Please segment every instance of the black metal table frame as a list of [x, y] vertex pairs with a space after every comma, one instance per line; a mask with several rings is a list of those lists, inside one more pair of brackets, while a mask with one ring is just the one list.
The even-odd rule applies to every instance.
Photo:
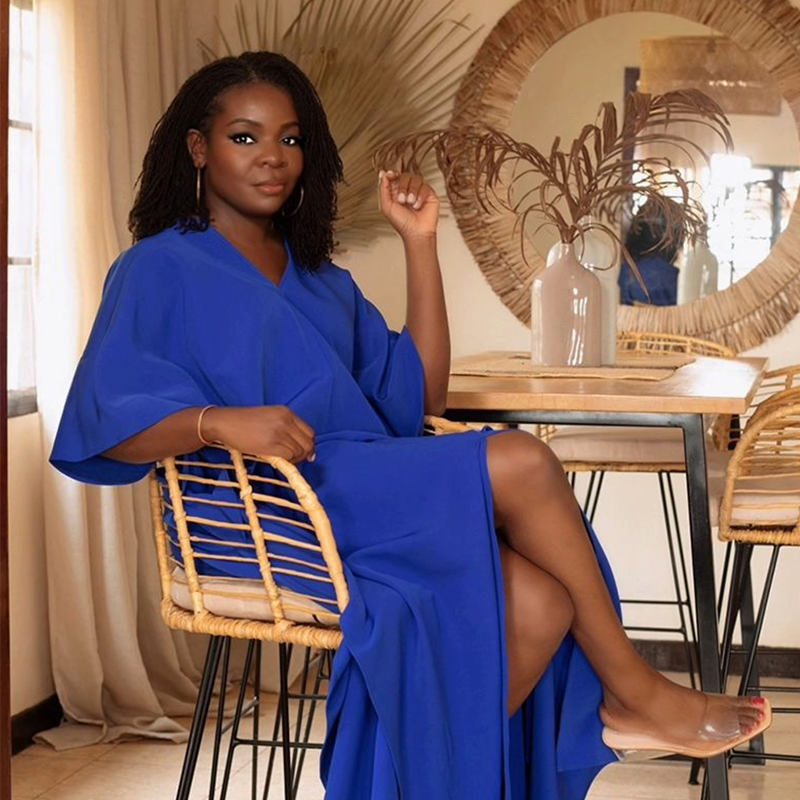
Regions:
[[[699, 413], [662, 413], [552, 410], [494, 410], [457, 408], [447, 410], [445, 416], [453, 421], [520, 424], [597, 425], [658, 428], [680, 428], [683, 432], [690, 527], [693, 578], [697, 619], [699, 661], [701, 686], [706, 692], [721, 692], [718, 620], [716, 607], [714, 561], [709, 513], [707, 471], [703, 415]], [[706, 776], [706, 800], [730, 800], [725, 756], [719, 756], [708, 760]]]

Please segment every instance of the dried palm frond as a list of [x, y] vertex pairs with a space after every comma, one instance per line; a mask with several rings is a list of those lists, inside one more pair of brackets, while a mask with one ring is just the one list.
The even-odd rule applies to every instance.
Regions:
[[319, 93], [344, 164], [345, 183], [340, 187], [336, 230], [341, 246], [366, 245], [389, 226], [375, 204], [376, 179], [370, 159], [378, 144], [410, 130], [418, 130], [444, 124], [471, 52], [467, 46], [479, 29], [470, 30], [467, 25], [468, 15], [458, 13], [458, 0], [449, 0], [434, 10], [422, 0], [384, 0], [380, 4], [361, 0], [307, 0], [299, 5], [289, 0], [265, 0], [246, 3], [240, 0], [235, 7], [237, 41], [216, 21], [224, 52], [216, 52], [204, 42], [199, 42], [205, 61], [247, 50], [268, 50], [285, 55], [304, 70]]
[[[517, 216], [520, 234], [536, 219], [539, 228], [549, 225], [555, 227], [563, 243], [571, 243], [591, 229], [602, 231], [618, 243], [641, 282], [630, 254], [626, 252], [617, 223], [632, 197], [645, 201], [651, 215], [664, 221], [657, 248], [668, 247], [679, 237], [695, 240], [704, 236], [706, 226], [703, 208], [691, 193], [692, 184], [666, 155], [634, 157], [637, 148], [657, 146], [676, 149], [691, 160], [698, 155], [707, 161], [709, 156], [688, 138], [671, 132], [670, 126], [692, 121], [711, 128], [727, 150], [733, 148], [728, 122], [720, 107], [713, 100], [696, 89], [651, 96], [635, 92], [627, 95], [622, 126], [613, 103], [603, 103], [596, 123], [586, 125], [567, 149], [562, 149], [560, 137], [556, 137], [548, 154], [495, 129], [474, 127], [430, 130], [389, 141], [379, 148], [374, 159], [377, 167], [418, 171], [432, 153], [453, 195], [459, 197], [472, 196], [485, 212], [500, 207], [512, 210]], [[477, 181], [466, 187], [458, 179], [465, 158]], [[515, 190], [531, 178], [536, 182], [515, 198]], [[526, 235], [519, 236], [523, 260], [527, 263], [525, 248]], [[587, 225], [581, 221], [589, 216], [595, 220]]]

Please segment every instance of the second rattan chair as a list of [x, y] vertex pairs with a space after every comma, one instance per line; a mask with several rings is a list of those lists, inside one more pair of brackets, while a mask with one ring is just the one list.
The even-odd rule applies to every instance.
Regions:
[[[723, 676], [727, 678], [731, 663], [734, 630], [745, 603], [745, 593], [749, 590], [750, 562], [754, 547], [769, 547], [771, 555], [751, 636], [743, 636], [744, 664], [738, 690], [739, 695], [759, 694], [764, 691], [781, 692], [796, 692], [797, 688], [765, 685], [761, 683], [756, 669], [761, 635], [780, 554], [783, 548], [800, 546], [800, 387], [779, 392], [764, 400], [743, 429], [728, 467], [720, 505], [719, 538], [736, 548], [728, 595], [727, 612], [723, 633], [722, 664]], [[765, 752], [760, 748], [734, 751], [730, 756], [752, 760], [772, 759], [800, 762], [800, 753]], [[796, 366], [782, 371], [789, 383], [799, 371]], [[798, 713], [795, 708], [773, 708], [774, 713]]]

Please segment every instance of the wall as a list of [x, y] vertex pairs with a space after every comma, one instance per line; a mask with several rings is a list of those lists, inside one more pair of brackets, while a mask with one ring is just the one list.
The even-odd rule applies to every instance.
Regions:
[[[653, 476], [607, 476], [595, 525], [611, 560], [623, 595], [638, 597], [669, 597], [671, 590], [657, 482]], [[453, 217], [442, 219], [439, 238], [439, 250], [447, 299], [454, 356], [491, 349], [523, 350], [528, 347], [529, 331], [508, 312], [487, 284], [463, 240]], [[405, 301], [403, 254], [398, 237], [383, 237], [367, 249], [343, 254], [339, 260], [352, 271], [367, 295], [375, 301], [395, 328], [403, 325]], [[800, 552], [785, 552], [778, 575], [764, 635], [764, 644], [800, 647], [800, 608], [795, 601], [791, 574], [800, 567]], [[800, 361], [800, 319], [796, 319], [780, 334], [752, 352], [768, 357], [773, 367]], [[554, 77], [548, 94], [545, 87], [530, 105], [554, 126], [562, 116], [568, 122], [571, 98]], [[471, 12], [470, 25], [485, 25], [479, 41], [484, 39], [498, 19], [515, 4], [507, 0], [486, 5], [473, 0], [462, 5]], [[570, 55], [566, 40], [561, 43], [565, 51], [556, 63], [580, 77], [578, 47]], [[682, 477], [676, 478], [679, 508], [685, 509], [685, 485]], [[740, 137], [751, 141], [752, 121], [743, 121]], [[763, 573], [763, 557], [755, 558], [757, 582]], [[669, 622], [669, 616], [656, 614], [647, 617], [658, 624]], [[585, 45], [588, 41], [587, 29], [572, 35]], [[790, 138], [785, 148], [797, 158], [796, 142]], [[628, 26], [639, 15], [631, 14], [617, 18]], [[674, 30], [685, 30], [685, 22], [672, 20]], [[603, 48], [609, 40], [608, 34], [595, 39]], [[721, 562], [722, 549], [717, 542], [717, 564]], [[684, 537], [689, 524], [683, 511]], [[595, 24], [609, 26], [615, 24], [613, 19]], [[565, 135], [574, 135], [574, 120]], [[537, 113], [533, 113], [532, 126], [537, 126]]]

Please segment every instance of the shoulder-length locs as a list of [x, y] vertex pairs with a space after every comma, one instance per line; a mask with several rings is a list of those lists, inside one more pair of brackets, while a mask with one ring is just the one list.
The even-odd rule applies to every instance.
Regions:
[[287, 239], [298, 263], [313, 270], [329, 258], [334, 247], [334, 225], [337, 209], [336, 185], [343, 179], [342, 163], [317, 92], [307, 77], [293, 62], [281, 55], [268, 52], [246, 52], [241, 55], [222, 58], [203, 67], [187, 79], [155, 127], [144, 160], [134, 204], [129, 217], [129, 227], [135, 241], [177, 225], [183, 230], [205, 230], [209, 224], [209, 212], [202, 198], [199, 209], [196, 199], [196, 172], [186, 144], [186, 135], [193, 128], [207, 135], [221, 94], [229, 88], [262, 82], [281, 88], [291, 96], [297, 114], [303, 140], [304, 170], [295, 192], [287, 201], [288, 214], [279, 214], [275, 221]]

